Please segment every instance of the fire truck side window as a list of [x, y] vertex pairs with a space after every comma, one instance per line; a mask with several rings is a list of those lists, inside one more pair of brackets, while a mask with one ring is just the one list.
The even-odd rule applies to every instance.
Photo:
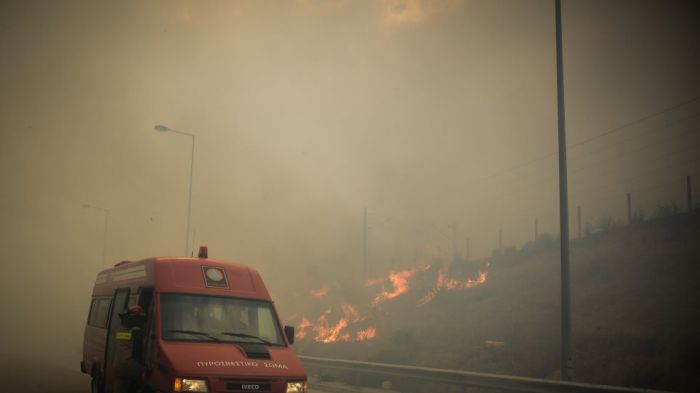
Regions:
[[99, 301], [98, 299], [92, 299], [88, 321], [89, 326], [90, 325], [95, 325], [96, 323], [97, 308]]
[[153, 296], [153, 288], [139, 288], [138, 300], [138, 304], [143, 308], [146, 313], [148, 318], [150, 319], [151, 307], [152, 300]]
[[102, 298], [100, 299], [93, 299], [89, 319], [89, 325], [103, 328], [106, 327], [108, 318], [111, 299], [107, 298]]

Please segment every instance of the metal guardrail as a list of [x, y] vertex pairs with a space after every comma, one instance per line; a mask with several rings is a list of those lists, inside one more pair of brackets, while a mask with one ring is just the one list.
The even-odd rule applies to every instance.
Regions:
[[339, 370], [353, 373], [357, 375], [364, 374], [369, 374], [412, 379], [458, 386], [493, 390], [505, 392], [551, 393], [601, 393], [605, 392], [614, 393], [670, 393], [657, 390], [644, 389], [551, 380], [455, 370], [430, 368], [379, 363], [324, 358], [308, 356], [298, 356], [307, 369], [332, 370]]

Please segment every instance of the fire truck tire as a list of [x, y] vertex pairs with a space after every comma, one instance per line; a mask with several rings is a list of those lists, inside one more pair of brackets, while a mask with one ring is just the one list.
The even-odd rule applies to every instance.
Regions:
[[104, 393], [104, 387], [100, 380], [99, 372], [97, 369], [93, 369], [92, 373], [91, 374], [91, 393]]
[[164, 393], [159, 390], [154, 390], [151, 388], [147, 386], [145, 387], [144, 387], [138, 392], [141, 393]]

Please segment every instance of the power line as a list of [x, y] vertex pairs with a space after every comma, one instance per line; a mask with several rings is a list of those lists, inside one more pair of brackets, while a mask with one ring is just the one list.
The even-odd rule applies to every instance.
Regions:
[[[522, 187], [500, 196], [489, 200], [489, 202], [495, 202], [510, 198], [517, 195], [532, 191], [543, 191], [542, 187], [532, 187], [552, 182], [556, 179], [556, 175], [548, 175], [535, 183], [529, 182], [526, 187]], [[607, 182], [603, 184], [590, 187], [586, 187], [581, 189], [571, 189], [570, 194], [577, 197], [588, 192], [593, 191], [599, 192], [629, 180], [636, 179], [643, 177], [648, 177], [649, 171], [641, 175], [634, 176], [621, 179], [616, 179], [612, 182]], [[650, 171], [656, 172], [660, 169], [672, 167], [679, 165], [689, 165], [700, 160], [700, 158], [696, 158], [679, 162], [673, 162], [651, 168]], [[695, 146], [686, 146], [682, 149], [664, 152], [664, 155], [681, 153], [695, 149]], [[649, 161], [648, 163], [663, 161], [669, 157], [660, 157], [655, 160]], [[531, 200], [534, 196], [524, 199]]]
[[[648, 143], [638, 148], [610, 158], [601, 161], [597, 161], [591, 164], [578, 167], [573, 169], [570, 173], [575, 173], [614, 161], [624, 159], [634, 154], [647, 149], [653, 146], [658, 146], [662, 143], [684, 136], [689, 133], [697, 131], [697, 129], [691, 129], [672, 136]], [[549, 173], [542, 176], [538, 176], [535, 181], [527, 180], [521, 183], [522, 187], [511, 188], [511, 192], [496, 199], [492, 199], [491, 201], [503, 200], [528, 190], [533, 189], [533, 185], [540, 185], [553, 182], [557, 178], [556, 174]], [[685, 148], [668, 151], [664, 151], [659, 154], [663, 157], [660, 157], [651, 162], [663, 160], [670, 154], [684, 153], [696, 149], [694, 145], [685, 145]], [[535, 190], [541, 190], [540, 187]], [[586, 157], [593, 155], [589, 154]]]
[[[631, 193], [659, 188], [673, 182], [677, 182], [681, 183], [685, 175], [674, 178], [668, 178], [659, 182], [649, 185], [639, 186], [635, 188], [631, 188], [629, 187], [623, 190], [620, 190], [592, 197], [587, 199], [587, 201], [594, 201], [604, 199], [614, 199], [611, 197], [616, 196], [625, 195], [627, 192]], [[687, 174], [693, 175], [699, 172], [696, 171], [691, 171]], [[689, 164], [695, 161], [700, 161], [700, 160], [692, 160]]]
[[[604, 160], [596, 161], [589, 165], [583, 165], [575, 168], [569, 173], [575, 173], [604, 164], [619, 160], [628, 157], [633, 154], [638, 153], [651, 147], [657, 147], [666, 142], [671, 141], [690, 133], [699, 131], [700, 129], [694, 128], [695, 129], [686, 130], [682, 133], [645, 144], [633, 150], [625, 152], [625, 154], [619, 154]], [[665, 152], [663, 153], [671, 153], [682, 152], [694, 149], [698, 147], [685, 145], [684, 148], [679, 151]], [[587, 155], [583, 157], [588, 157], [591, 155]]]
[[[684, 121], [695, 118], [700, 117], [700, 112], [692, 115], [678, 119], [674, 121], [667, 123], [659, 127], [651, 128], [647, 130], [652, 132], [640, 132], [618, 141], [618, 143], [608, 145], [602, 148], [598, 148], [595, 152], [596, 153], [603, 151], [609, 150], [612, 148], [616, 148], [621, 145], [625, 142], [634, 139], [638, 139], [642, 136], [647, 136], [655, 132], [659, 131], [663, 131], [667, 130], [669, 126], [684, 122]], [[584, 157], [588, 156], [592, 153], [585, 155]]]
[[595, 136], [567, 146], [567, 148], [571, 148], [579, 146], [600, 138], [620, 131], [624, 129], [661, 115], [672, 111], [681, 107], [700, 100], [700, 96], [687, 101], [654, 113], [648, 115], [625, 124], [614, 128]]
[[[677, 109], [700, 100], [700, 96], [639, 118], [627, 123], [608, 130], [602, 133], [573, 144], [567, 145], [567, 149], [575, 149], [591, 142], [608, 136], [642, 123], [651, 119], [673, 111]], [[528, 167], [534, 164], [547, 159], [553, 158], [557, 154], [555, 152], [532, 158], [526, 161], [506, 169], [460, 185], [463, 186], [476, 185], [503, 175], [509, 173]], [[609, 183], [602, 186], [599, 185], [593, 188], [589, 187], [577, 192], [578, 196], [585, 194], [589, 191], [599, 192], [614, 186], [642, 177], [648, 177], [649, 171], [642, 176], [629, 177], [621, 180], [617, 179], [614, 183]], [[510, 198], [525, 191], [536, 190], [542, 190], [541, 188], [533, 189], [533, 185], [537, 185], [543, 182], [541, 181], [534, 183], [531, 181], [522, 179], [528, 183], [526, 187], [490, 200], [492, 202]], [[663, 130], [668, 130], [669, 126], [680, 122], [700, 116], [700, 112], [673, 121], [657, 128], [653, 128], [652, 132]], [[692, 160], [681, 162], [674, 162], [664, 165], [651, 168], [651, 171], [656, 172], [663, 168], [679, 165], [692, 165], [696, 160]], [[624, 154], [615, 158], [616, 159], [623, 158], [646, 148], [652, 144], [646, 144], [641, 148]], [[556, 179], [556, 175], [547, 174], [543, 180], [548, 183]], [[670, 138], [664, 138], [662, 141], [673, 139], [686, 134], [694, 130], [689, 130], [681, 133]], [[600, 197], [609, 197], [623, 191], [615, 191], [592, 199], [600, 199]], [[596, 164], [578, 168], [574, 171], [580, 171], [595, 165]], [[600, 153], [600, 150], [583, 156], [587, 157]], [[663, 152], [664, 155], [677, 153], [679, 151]], [[684, 152], [695, 147], [686, 145]], [[634, 136], [626, 139], [639, 138], [638, 133]], [[610, 146], [617, 147], [623, 143], [617, 143]], [[447, 237], [447, 235], [438, 231], [442, 236]], [[588, 201], [592, 198], [586, 198]]]
[[[687, 134], [699, 130], [697, 129], [690, 129], [679, 134], [646, 144], [641, 147], [617, 156], [573, 169], [570, 173], [575, 173], [607, 163], [625, 158], [653, 146], [657, 146], [661, 143], [678, 138]], [[549, 173], [537, 177], [533, 180], [525, 180], [516, 189], [511, 188], [509, 193], [490, 200], [491, 202], [498, 201], [509, 198], [524, 191], [535, 190], [534, 186], [537, 186], [555, 181], [557, 177], [556, 173]], [[677, 154], [696, 149], [694, 145], [686, 145], [681, 149], [660, 152], [662, 156], [650, 162], [662, 161], [670, 154]], [[536, 190], [542, 190], [538, 186]]]
[[[595, 136], [573, 144], [567, 145], [567, 150], [576, 148], [592, 141], [615, 133], [650, 119], [670, 112], [674, 110], [700, 100], [700, 96], [694, 98], [645, 116], [617, 127], [611, 129]], [[496, 172], [486, 176], [467, 183], [466, 185], [474, 185], [486, 181], [531, 165], [538, 162], [554, 157], [556, 152], [551, 153], [533, 158], [504, 170]], [[672, 124], [695, 117], [700, 115], [700, 114], [695, 114], [669, 123]]]
[[[582, 194], [584, 195], [593, 191], [598, 192], [606, 190], [611, 187], [631, 181], [643, 178], [648, 178], [651, 171], [657, 172], [661, 169], [664, 169], [680, 165], [691, 165], [699, 161], [700, 161], [700, 157], [695, 157], [695, 158], [687, 160], [680, 162], [676, 161], [668, 164], [654, 167], [650, 171], [645, 173], [641, 175], [633, 176], [621, 179], [618, 179], [610, 183], [608, 183], [602, 186], [590, 187], [583, 188], [576, 191], [575, 195], [579, 196]], [[688, 149], [684, 149], [687, 151]]]
[[[675, 135], [660, 139], [662, 140], [653, 141], [635, 149], [604, 160], [597, 161], [591, 164], [573, 168], [570, 172], [570, 174], [577, 173], [587, 169], [591, 168], [614, 161], [621, 160], [641, 151], [645, 150], [653, 146], [658, 146], [662, 143], [682, 137], [689, 133], [698, 131], [698, 129], [690, 129]], [[697, 148], [692, 145], [685, 145], [684, 148], [670, 151], [662, 151], [660, 155], [664, 155], [681, 153], [695, 149]], [[543, 177], [536, 184], [544, 183], [552, 181], [556, 179], [556, 174], [548, 174]], [[532, 182], [528, 180], [526, 188], [532, 187]], [[589, 157], [594, 153], [591, 153], [583, 157]]]
[[[586, 200], [575, 204], [581, 206], [585, 206], [594, 201], [615, 199], [621, 195], [629, 193], [634, 193], [660, 188], [672, 183], [676, 183], [680, 184], [685, 175], [676, 177], [670, 177], [654, 183], [650, 185], [638, 185], [634, 187], [626, 187], [623, 189], [611, 192], [599, 193], [600, 187], [594, 190], [599, 194], [585, 199]], [[516, 215], [510, 215], [509, 218], [519, 220], [525, 217], [529, 220], [538, 215], [534, 214], [541, 211], [539, 210], [528, 210]], [[680, 164], [690, 165], [700, 160], [697, 156], [695, 159], [688, 160]], [[627, 185], [632, 180], [637, 180], [643, 176], [634, 176], [623, 180]], [[685, 174], [693, 176], [700, 172], [697, 168], [688, 172]], [[671, 163], [673, 164], [660, 166], [655, 168], [656, 170], [674, 166], [679, 163]], [[608, 184], [604, 189], [609, 188], [618, 184]]]

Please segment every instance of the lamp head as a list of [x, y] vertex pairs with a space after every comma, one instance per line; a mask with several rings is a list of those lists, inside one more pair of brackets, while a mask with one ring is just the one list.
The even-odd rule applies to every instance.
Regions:
[[154, 126], [154, 129], [159, 132], [166, 132], [170, 130], [167, 126], [161, 125], [159, 124]]

